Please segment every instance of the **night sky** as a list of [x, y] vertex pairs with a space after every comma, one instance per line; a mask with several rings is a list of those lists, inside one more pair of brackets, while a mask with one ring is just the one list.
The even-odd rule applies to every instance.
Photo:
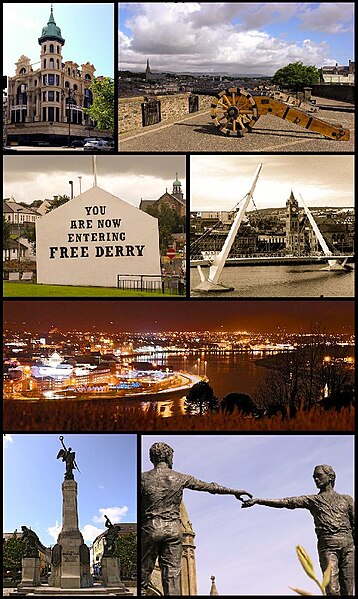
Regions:
[[64, 332], [72, 330], [115, 332], [202, 331], [207, 330], [211, 331], [220, 330], [227, 331], [246, 330], [254, 332], [278, 332], [278, 328], [291, 332], [311, 332], [317, 323], [328, 333], [353, 333], [354, 327], [354, 300], [295, 301], [267, 300], [240, 301], [202, 300], [179, 301], [175, 300], [153, 301], [149, 300], [111, 301], [81, 301], [77, 300], [61, 301], [42, 300], [30, 301], [6, 300], [4, 304], [4, 326], [18, 330], [45, 332], [55, 325]]

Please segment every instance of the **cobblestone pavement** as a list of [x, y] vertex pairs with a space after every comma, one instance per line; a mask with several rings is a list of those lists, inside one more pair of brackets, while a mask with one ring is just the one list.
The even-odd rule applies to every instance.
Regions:
[[347, 104], [319, 98], [320, 103], [327, 107], [341, 107], [343, 110], [321, 110], [313, 114], [323, 120], [333, 123], [338, 123], [344, 127], [350, 129], [350, 140], [341, 142], [323, 138], [320, 134], [307, 131], [299, 126], [270, 115], [260, 117], [252, 132], [247, 134], [243, 138], [227, 137], [220, 133], [211, 122], [210, 111], [200, 112], [171, 123], [163, 123], [126, 134], [120, 137], [119, 152], [192, 152], [215, 153], [226, 152], [239, 153], [262, 152], [290, 152], [331, 153], [354, 152], [354, 112], [343, 111]]

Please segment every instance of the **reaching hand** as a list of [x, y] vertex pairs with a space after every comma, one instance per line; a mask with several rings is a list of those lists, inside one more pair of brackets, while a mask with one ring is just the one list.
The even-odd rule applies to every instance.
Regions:
[[241, 508], [246, 508], [251, 507], [257, 503], [257, 499], [252, 498], [248, 500], [242, 502]]
[[[242, 495], [246, 495], [250, 498], [254, 497], [253, 496], [252, 494], [244, 490], [239, 490], [235, 492], [235, 496], [236, 498], [244, 503], [245, 501], [242, 497]], [[249, 501], [248, 499], [247, 501]]]

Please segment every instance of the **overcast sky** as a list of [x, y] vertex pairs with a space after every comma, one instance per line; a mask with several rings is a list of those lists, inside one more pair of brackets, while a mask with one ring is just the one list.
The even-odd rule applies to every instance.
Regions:
[[[4, 465], [3, 530], [10, 533], [24, 525], [32, 528], [45, 546], [54, 545], [61, 528], [62, 515], [62, 496], [61, 487], [65, 471], [64, 462], [55, 459], [61, 447], [58, 435], [44, 434], [6, 434], [3, 439], [4, 450], [3, 455]], [[98, 435], [66, 434], [64, 441], [67, 448], [71, 446], [76, 453], [76, 459], [80, 472], [74, 472], [78, 487], [79, 526], [85, 540], [90, 546], [96, 536], [105, 530], [103, 514], [107, 514], [112, 522], [137, 522], [136, 491], [137, 487], [136, 436], [122, 434], [118, 435], [96, 434]]]
[[[288, 586], [297, 587], [317, 595], [317, 588], [312, 580], [304, 572], [296, 556], [295, 547], [301, 544], [312, 557], [319, 580], [321, 576], [318, 560], [313, 519], [307, 510], [272, 509], [258, 505], [242, 511], [240, 507], [241, 503], [231, 496], [213, 495], [208, 493], [184, 490], [184, 500], [195, 534], [198, 594], [210, 595], [210, 576], [215, 575], [219, 595], [230, 595], [239, 596], [296, 595]], [[353, 435], [157, 435], [142, 436], [143, 471], [153, 468], [148, 458], [148, 449], [153, 442], [164, 441], [174, 448], [174, 469], [208, 482], [215, 482], [236, 489], [244, 489], [261, 498], [275, 498], [318, 493], [312, 478], [314, 467], [319, 464], [331, 464], [335, 470], [337, 477], [335, 490], [339, 493], [353, 495], [354, 466], [353, 461]]]
[[145, 3], [120, 3], [119, 24], [119, 67], [144, 72], [147, 58], [154, 71], [170, 71], [209, 72], [239, 74], [259, 74], [272, 75], [280, 68], [291, 62], [301, 61], [305, 64], [318, 67], [337, 63], [347, 65], [349, 59], [354, 61], [353, 20], [353, 3], [281, 3], [254, 2], [250, 3], [211, 3], [183, 2]]
[[[231, 210], [249, 190], [258, 164], [262, 161], [263, 165], [254, 194], [254, 201], [257, 208], [278, 207], [284, 206], [292, 190], [301, 194], [308, 206], [354, 207], [353, 185], [354, 159], [353, 155], [242, 155], [191, 155], [191, 210]], [[248, 211], [255, 209], [251, 201]]]
[[[79, 181], [78, 176], [82, 176], [81, 183], [82, 193], [93, 186], [93, 181], [91, 156], [77, 156], [71, 155], [51, 156], [45, 155], [39, 156], [4, 156], [4, 197], [13, 196], [17, 202], [22, 201], [30, 204], [36, 199], [52, 199], [54, 195], [70, 194], [70, 179], [74, 184], [74, 196], [79, 195]], [[182, 184], [182, 188], [185, 198], [185, 156], [125, 155], [118, 156], [97, 156], [97, 182], [100, 187], [118, 197], [138, 207], [141, 199], [158, 199], [167, 189], [171, 194], [176, 171]]]
[[[64, 61], [72, 60], [80, 65], [89, 61], [96, 69], [95, 76], [101, 75], [113, 77], [114, 71], [113, 41], [114, 35], [114, 24], [113, 3], [54, 3], [53, 8], [54, 19], [65, 41], [62, 53]], [[32, 64], [40, 61], [40, 47], [38, 39], [50, 16], [50, 3], [3, 3], [3, 18], [4, 22], [3, 33], [3, 74], [11, 77], [15, 75], [15, 64], [21, 55], [29, 57]], [[32, 67], [36, 70], [40, 66], [36, 64]]]

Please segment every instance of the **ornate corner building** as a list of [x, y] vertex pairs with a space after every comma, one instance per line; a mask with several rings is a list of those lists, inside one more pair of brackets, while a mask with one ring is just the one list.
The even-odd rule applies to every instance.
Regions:
[[[60, 145], [69, 145], [73, 140], [96, 136], [109, 137], [111, 132], [99, 132], [84, 109], [91, 107], [93, 97], [90, 87], [96, 68], [88, 62], [79, 66], [75, 61], [63, 62], [62, 51], [65, 41], [61, 34], [61, 29], [56, 25], [51, 4], [50, 17], [38, 40], [41, 50], [39, 63], [31, 64], [31, 59], [23, 55], [17, 60], [15, 77], [8, 77], [8, 97], [5, 123], [8, 143], [30, 144], [45, 143]], [[32, 68], [40, 64], [37, 69]]]

